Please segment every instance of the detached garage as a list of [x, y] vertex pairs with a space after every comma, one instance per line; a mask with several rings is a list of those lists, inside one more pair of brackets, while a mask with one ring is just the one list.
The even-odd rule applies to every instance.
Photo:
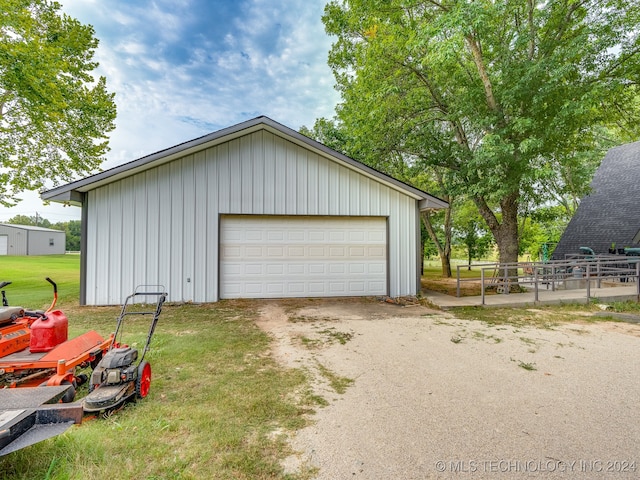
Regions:
[[64, 254], [66, 246], [66, 235], [64, 231], [55, 230], [41, 227], [12, 224], [0, 224], [0, 255], [22, 256], [27, 255], [43, 255]]
[[91, 305], [119, 304], [139, 284], [162, 284], [168, 289], [170, 301], [214, 302], [226, 298], [261, 298], [388, 295], [395, 296], [417, 294], [421, 261], [419, 211], [447, 207], [447, 203], [334, 151], [266, 117], [259, 117], [43, 193], [42, 199], [82, 205], [83, 222], [81, 280], [81, 303]]

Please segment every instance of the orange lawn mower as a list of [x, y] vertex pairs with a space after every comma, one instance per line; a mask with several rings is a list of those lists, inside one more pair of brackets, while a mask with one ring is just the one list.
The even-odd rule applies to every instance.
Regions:
[[[87, 381], [87, 375], [76, 373], [79, 369], [96, 365], [112, 343], [112, 336], [105, 340], [96, 331], [90, 331], [68, 341], [68, 319], [62, 311], [54, 309], [57, 302], [57, 284], [49, 278], [45, 279], [53, 286], [54, 296], [51, 306], [45, 311], [38, 310], [32, 311], [16, 306], [9, 306], [4, 289], [2, 292], [2, 302], [3, 306], [0, 310], [0, 387], [8, 388], [46, 386], [69, 386], [62, 400], [63, 404], [74, 401], [77, 386]], [[1, 282], [0, 289], [5, 287], [12, 282]]]

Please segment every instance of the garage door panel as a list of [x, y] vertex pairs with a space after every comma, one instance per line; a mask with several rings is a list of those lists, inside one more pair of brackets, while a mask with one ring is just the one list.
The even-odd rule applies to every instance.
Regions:
[[353, 264], [349, 264], [348, 269], [350, 275], [357, 274], [365, 274], [367, 269], [366, 265], [362, 264], [358, 264], [357, 263]]
[[245, 237], [247, 241], [262, 242], [264, 239], [264, 234], [266, 233], [259, 230], [248, 230], [246, 233]]
[[324, 275], [326, 272], [326, 266], [323, 264], [309, 264], [309, 274], [312, 275]]
[[291, 242], [301, 243], [305, 242], [305, 232], [301, 230], [292, 230], [294, 231], [289, 231], [287, 236], [287, 240]]
[[247, 275], [259, 275], [259, 276], [263, 275], [264, 268], [264, 264], [247, 264], [244, 269], [244, 273]]
[[254, 216], [222, 216], [220, 238], [220, 298], [252, 298], [322, 296], [382, 295], [387, 293], [387, 272], [386, 219], [382, 217], [314, 217]]
[[284, 239], [284, 232], [280, 231], [268, 231], [267, 234], [267, 241], [270, 242], [276, 242], [281, 243]]
[[308, 236], [308, 242], [325, 242], [326, 240], [326, 232], [318, 230], [310, 230]]
[[359, 293], [364, 295], [366, 290], [365, 286], [365, 282], [349, 282], [349, 289], [354, 292], [359, 292]]
[[267, 275], [271, 276], [278, 275], [283, 275], [284, 273], [285, 265], [281, 264], [268, 264], [270, 265], [266, 265], [266, 271]]
[[272, 296], [274, 295], [283, 296], [285, 292], [285, 287], [284, 283], [280, 282], [268, 282], [265, 289], [267, 296]]

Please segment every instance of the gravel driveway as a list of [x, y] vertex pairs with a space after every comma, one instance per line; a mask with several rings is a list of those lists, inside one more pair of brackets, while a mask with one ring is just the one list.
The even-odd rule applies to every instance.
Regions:
[[[301, 468], [318, 467], [317, 479], [538, 478], [640, 478], [640, 326], [622, 323], [570, 323], [547, 329], [510, 326], [489, 326], [485, 323], [457, 319], [451, 314], [418, 306], [402, 307], [369, 300], [344, 299], [264, 302], [259, 325], [274, 337], [274, 356], [287, 365], [306, 368], [314, 375], [316, 393], [328, 400], [328, 405], [317, 409], [312, 425], [298, 432], [291, 442], [297, 454], [286, 460], [285, 469], [294, 473]], [[355, 380], [341, 395], [330, 386], [331, 375]]]

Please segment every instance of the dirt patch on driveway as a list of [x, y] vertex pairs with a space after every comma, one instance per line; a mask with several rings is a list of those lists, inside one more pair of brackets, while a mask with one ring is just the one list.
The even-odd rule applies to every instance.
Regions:
[[419, 306], [405, 308], [372, 300], [342, 300], [265, 301], [259, 325], [273, 336], [274, 355], [286, 365], [306, 368], [315, 379], [315, 391], [328, 402], [314, 414], [312, 425], [298, 432], [290, 442], [298, 453], [287, 460], [285, 467], [291, 473], [316, 466], [319, 479], [358, 478], [372, 479], [477, 478], [638, 478], [640, 474], [640, 410], [637, 403], [640, 396], [640, 326], [621, 323], [566, 323], [549, 328], [541, 328], [504, 325], [491, 326], [481, 322], [456, 319], [453, 315]]

